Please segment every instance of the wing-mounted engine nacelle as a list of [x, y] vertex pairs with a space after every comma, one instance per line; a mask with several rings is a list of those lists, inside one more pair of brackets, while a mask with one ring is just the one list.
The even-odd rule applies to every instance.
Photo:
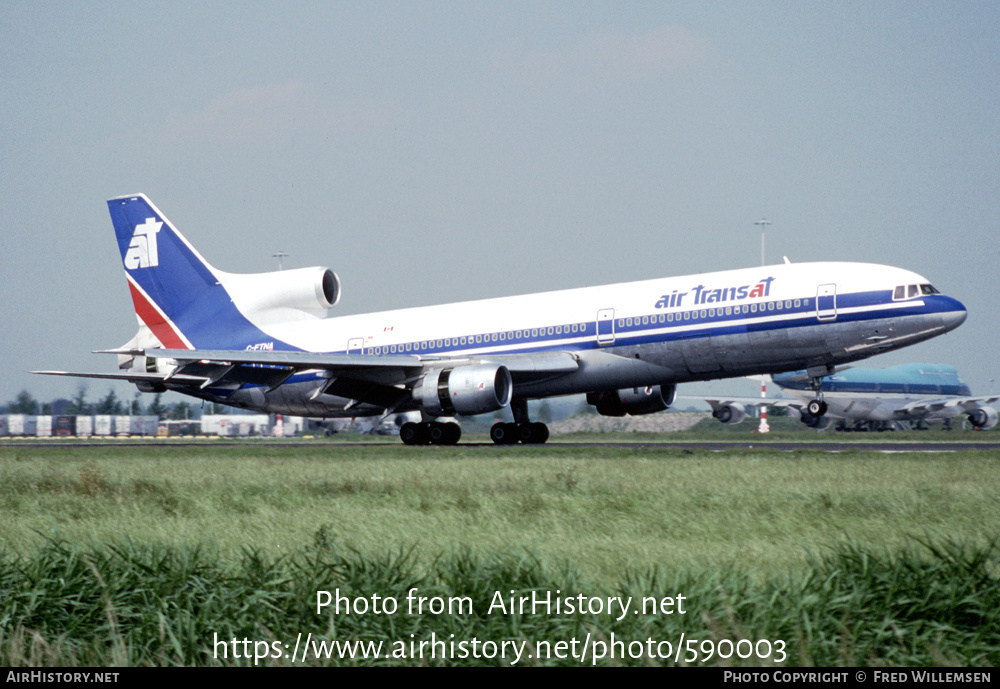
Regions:
[[477, 364], [450, 368], [436, 369], [428, 372], [420, 383], [413, 391], [413, 397], [426, 413], [435, 416], [471, 415], [494, 412], [510, 405], [513, 389], [511, 374], [505, 366], [492, 364]]
[[325, 267], [310, 267], [253, 274], [224, 274], [222, 281], [229, 290], [235, 303], [243, 312], [260, 312], [276, 309], [288, 308], [309, 311], [324, 311], [333, 307], [339, 302], [341, 294], [340, 280], [334, 271]]
[[621, 389], [617, 390], [592, 392], [587, 394], [587, 402], [595, 407], [598, 413], [604, 416], [620, 417], [627, 415], [640, 415], [653, 413], [666, 410], [674, 403], [676, 396], [676, 385], [656, 385], [651, 386]]
[[833, 420], [829, 415], [815, 416], [804, 411], [801, 414], [800, 421], [809, 427], [819, 431], [823, 431], [827, 429], [832, 425]]
[[718, 419], [722, 424], [733, 425], [741, 423], [747, 415], [745, 408], [741, 405], [737, 404], [722, 404], [713, 409], [712, 413], [714, 418]]
[[987, 430], [996, 426], [998, 422], [998, 411], [990, 407], [980, 407], [968, 415], [969, 421], [976, 427], [983, 430]]

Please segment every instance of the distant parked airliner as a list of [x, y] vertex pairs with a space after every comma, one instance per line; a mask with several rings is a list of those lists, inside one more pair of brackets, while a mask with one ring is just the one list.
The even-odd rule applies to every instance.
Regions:
[[853, 263], [810, 263], [778, 265], [341, 317], [327, 317], [340, 296], [340, 281], [331, 269], [319, 267], [254, 274], [231, 274], [212, 267], [144, 195], [138, 194], [110, 199], [108, 203], [139, 325], [138, 333], [118, 350], [118, 373], [41, 373], [127, 380], [146, 392], [174, 391], [215, 402], [261, 411], [317, 417], [382, 416], [401, 411], [420, 411], [423, 421], [404, 424], [400, 436], [406, 444], [458, 442], [460, 426], [437, 419], [511, 409], [514, 423], [496, 423], [490, 434], [495, 443], [540, 443], [549, 438], [546, 425], [529, 421], [527, 400], [583, 393], [602, 415], [646, 414], [666, 409], [674, 401], [677, 383], [805, 369], [815, 395], [809, 410], [819, 417], [827, 410], [819, 383], [838, 365], [917, 343], [957, 328], [966, 318], [966, 308], [913, 272], [893, 267]]

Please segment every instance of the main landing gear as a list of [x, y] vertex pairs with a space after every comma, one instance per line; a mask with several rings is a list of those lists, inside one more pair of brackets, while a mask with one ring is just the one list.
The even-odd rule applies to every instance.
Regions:
[[816, 394], [816, 399], [810, 401], [807, 405], [806, 410], [809, 415], [817, 419], [825, 415], [828, 409], [827, 403], [824, 401], [822, 391], [822, 376], [814, 376], [810, 378], [810, 387]]
[[490, 436], [493, 442], [497, 445], [522, 443], [527, 444], [543, 444], [549, 439], [549, 431], [546, 425], [540, 422], [530, 422], [528, 417], [527, 400], [523, 398], [517, 398], [511, 401], [511, 408], [514, 418], [514, 423], [497, 422], [490, 430]]
[[409, 445], [424, 445], [428, 444], [441, 445], [452, 445], [457, 444], [461, 437], [461, 428], [457, 423], [449, 422], [423, 422], [419, 423], [407, 422], [400, 429], [400, 437], [403, 443]]

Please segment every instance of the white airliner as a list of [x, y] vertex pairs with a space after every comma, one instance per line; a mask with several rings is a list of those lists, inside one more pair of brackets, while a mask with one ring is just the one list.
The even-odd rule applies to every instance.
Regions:
[[828, 407], [826, 416], [816, 417], [807, 412], [813, 393], [809, 378], [804, 372], [777, 374], [772, 377], [775, 384], [792, 395], [794, 399], [726, 398], [705, 399], [712, 407], [714, 416], [726, 423], [737, 423], [745, 417], [747, 409], [764, 404], [794, 408], [800, 411], [802, 422], [821, 431], [828, 427], [831, 417], [852, 422], [857, 430], [892, 428], [905, 429], [926, 421], [943, 421], [946, 425], [955, 417], [965, 414], [975, 428], [986, 430], [995, 427], [1000, 419], [997, 410], [989, 405], [1000, 401], [1000, 395], [972, 396], [969, 386], [961, 380], [956, 369], [948, 365], [923, 363], [909, 363], [882, 369], [852, 368], [836, 372], [823, 380], [821, 390]]
[[510, 407], [515, 423], [497, 423], [490, 432], [494, 443], [541, 443], [549, 438], [546, 425], [529, 421], [527, 400], [583, 393], [602, 415], [646, 414], [667, 409], [674, 400], [677, 383], [805, 369], [817, 393], [816, 412], [825, 412], [818, 384], [835, 366], [926, 340], [954, 329], [966, 319], [966, 308], [913, 272], [893, 267], [853, 263], [808, 263], [779, 265], [350, 316], [327, 317], [340, 296], [339, 279], [331, 269], [319, 267], [254, 274], [230, 274], [212, 267], [143, 194], [108, 200], [140, 331], [118, 350], [119, 373], [42, 373], [128, 380], [147, 392], [172, 390], [211, 401], [260, 411], [316, 417], [361, 417], [419, 410], [424, 421], [404, 424], [400, 436], [406, 444], [452, 444], [460, 439], [459, 425], [436, 419], [494, 412]]

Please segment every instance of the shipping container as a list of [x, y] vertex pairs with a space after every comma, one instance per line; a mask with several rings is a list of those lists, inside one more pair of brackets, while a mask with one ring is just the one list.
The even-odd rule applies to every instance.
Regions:
[[56, 437], [67, 437], [76, 435], [76, 423], [77, 417], [72, 415], [57, 415], [52, 417], [52, 435]]
[[78, 415], [76, 418], [76, 435], [79, 437], [90, 437], [93, 433], [93, 417], [88, 415]]
[[7, 416], [7, 431], [12, 436], [35, 436], [37, 429], [37, 417], [32, 415], [20, 414], [12, 414]]
[[114, 435], [114, 418], [110, 415], [95, 415], [94, 422], [93, 434], [99, 436], [109, 436]]
[[131, 417], [127, 415], [114, 415], [114, 431], [116, 436], [128, 436], [131, 431]]

